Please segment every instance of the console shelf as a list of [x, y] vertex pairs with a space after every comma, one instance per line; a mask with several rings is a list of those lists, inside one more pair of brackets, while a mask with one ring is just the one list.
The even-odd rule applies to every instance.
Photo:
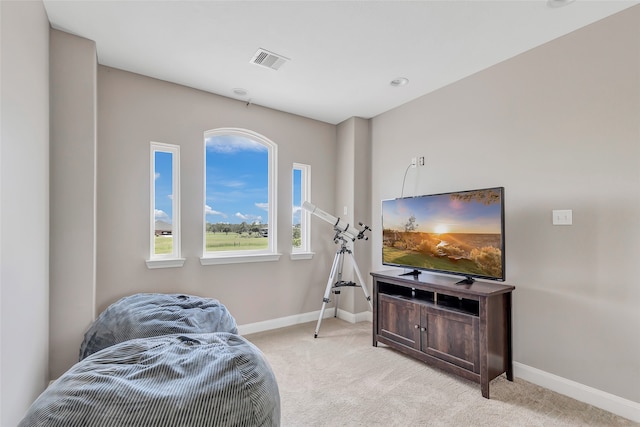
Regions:
[[482, 395], [489, 399], [489, 382], [504, 372], [508, 380], [513, 381], [511, 326], [511, 296], [515, 286], [484, 282], [475, 282], [469, 285], [457, 285], [453, 279], [425, 274], [417, 276], [403, 276], [400, 271], [371, 272], [373, 279], [373, 345], [384, 344], [396, 350], [449, 372], [480, 383]]

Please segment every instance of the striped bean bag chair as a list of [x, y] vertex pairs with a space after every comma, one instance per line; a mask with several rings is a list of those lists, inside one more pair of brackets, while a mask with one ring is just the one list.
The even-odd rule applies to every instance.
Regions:
[[77, 363], [44, 391], [30, 408], [18, 427], [143, 427], [278, 426], [280, 421], [280, 400], [278, 387], [272, 370], [260, 350], [240, 335], [223, 332], [208, 334], [170, 335], [130, 340], [110, 346], [89, 356]]
[[79, 353], [79, 360], [107, 347], [131, 339], [179, 333], [183, 334], [221, 332], [237, 333], [237, 325], [235, 320], [224, 305], [215, 299], [179, 294], [139, 293], [121, 299], [112, 304], [100, 314], [85, 334]]

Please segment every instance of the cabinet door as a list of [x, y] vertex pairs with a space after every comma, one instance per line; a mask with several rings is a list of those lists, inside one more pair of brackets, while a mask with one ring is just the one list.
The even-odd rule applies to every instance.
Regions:
[[427, 330], [423, 332], [422, 341], [423, 347], [421, 351], [476, 373], [480, 373], [479, 358], [479, 322], [478, 317], [448, 311], [430, 307], [424, 307], [422, 324], [427, 326]]
[[382, 294], [378, 296], [378, 334], [394, 341], [398, 343], [412, 348], [419, 349], [420, 329], [420, 306], [407, 300]]

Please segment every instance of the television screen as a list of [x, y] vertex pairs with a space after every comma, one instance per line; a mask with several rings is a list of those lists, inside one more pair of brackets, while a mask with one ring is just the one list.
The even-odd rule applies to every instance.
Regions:
[[504, 187], [492, 188], [408, 197], [382, 201], [382, 264], [411, 269], [407, 274], [418, 275], [420, 270], [464, 276], [462, 283], [472, 283], [474, 278], [479, 278], [503, 281], [505, 277]]

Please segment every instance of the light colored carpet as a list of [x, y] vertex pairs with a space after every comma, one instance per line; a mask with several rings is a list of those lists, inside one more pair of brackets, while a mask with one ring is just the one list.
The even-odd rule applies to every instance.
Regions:
[[516, 378], [514, 382], [507, 381], [503, 374], [490, 383], [490, 400], [483, 398], [478, 384], [443, 372], [399, 353], [385, 346], [372, 347], [371, 322], [353, 324], [334, 318], [323, 319], [318, 338], [314, 339], [315, 322], [245, 336], [264, 352], [275, 373], [279, 386], [281, 398], [282, 427], [323, 426], [593, 426], [634, 426], [638, 424], [578, 401]]

